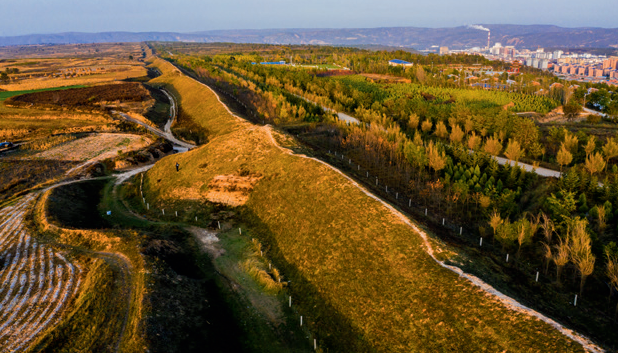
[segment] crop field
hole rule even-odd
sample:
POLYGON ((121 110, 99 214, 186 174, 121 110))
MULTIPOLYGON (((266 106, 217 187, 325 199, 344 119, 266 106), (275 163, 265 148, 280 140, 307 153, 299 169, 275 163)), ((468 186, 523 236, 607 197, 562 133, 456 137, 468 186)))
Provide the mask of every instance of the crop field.
POLYGON ((367 195, 346 178, 321 163, 288 154, 275 145, 270 127, 258 127, 239 121, 227 113, 208 89, 173 72, 168 63, 156 62, 166 73, 157 80, 175 89, 185 110, 200 124, 214 132, 205 146, 177 156, 166 157, 148 171, 144 180, 144 193, 152 208, 181 211, 191 205, 190 199, 179 203, 174 196, 181 187, 185 194, 208 196, 209 185, 217 186, 221 176, 261 175, 249 191, 247 202, 238 209, 248 227, 242 231, 264 243, 264 254, 290 283, 288 290, 305 322, 324 349, 337 351, 418 352, 453 351, 548 351, 581 352, 583 347, 540 320, 512 310, 456 274, 436 263, 426 251, 421 236, 383 205, 367 195), (193 95, 200 95, 199 105, 188 104, 193 95), (182 166, 179 173, 173 168, 177 161, 182 166), (205 104, 212 109, 201 109, 205 104))
POLYGON ((148 90, 138 83, 123 83, 81 88, 74 88, 52 91, 48 90, 24 94, 10 98, 5 101, 5 105, 24 107, 36 106, 69 108, 100 107, 111 106, 116 101, 120 101, 124 103, 131 102, 139 102, 148 105, 153 103, 148 90))
POLYGON ((36 241, 24 225, 24 218, 36 195, 31 193, 15 204, 0 210, 0 257, 3 263, 0 273, 2 284, 0 291, 0 346, 4 352, 23 350, 41 333, 47 328, 57 323, 80 286, 81 278, 81 269, 52 248, 36 241))
POLYGON ((79 85, 94 85, 147 76, 147 72, 142 63, 136 60, 143 53, 140 44, 115 45, 114 46, 100 45, 86 46, 79 48, 69 45, 19 47, 15 48, 9 47, 0 48, 0 57, 13 58, 0 60, 0 70, 17 70, 18 72, 9 75, 11 82, 0 84, 0 90, 9 91, 20 91, 79 85), (132 61, 129 56, 135 57, 132 61))
POLYGON ((48 88, 36 90, 18 91, 4 91, 0 92, 0 101, 3 101, 14 96, 22 95, 23 94, 34 93, 52 90, 68 89, 75 88, 82 88, 87 86, 77 85, 75 86, 66 86, 58 88, 48 88))
MULTIPOLYGON (((132 55, 136 57, 141 54, 143 46, 139 43, 93 43, 91 44, 72 44, 50 45, 38 45, 8 46, 0 48, 0 56, 4 58, 17 58, 28 59, 21 62, 31 66, 33 62, 44 61, 48 59, 62 59, 71 58, 84 60, 89 59, 112 58, 127 61, 128 55, 132 55)), ((14 64, 16 59, 4 59, 3 63, 14 64)))

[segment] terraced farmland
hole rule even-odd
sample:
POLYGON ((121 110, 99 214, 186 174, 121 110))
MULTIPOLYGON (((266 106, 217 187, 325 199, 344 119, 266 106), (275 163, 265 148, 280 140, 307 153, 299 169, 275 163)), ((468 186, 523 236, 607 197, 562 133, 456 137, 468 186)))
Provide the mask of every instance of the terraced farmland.
POLYGON ((0 261, 1 265, 0 276, 0 351, 5 352, 23 351, 40 334, 59 320, 64 309, 80 286, 80 269, 50 247, 37 242, 24 225, 24 217, 37 195, 31 193, 12 206, 6 207, 0 210, 0 261))

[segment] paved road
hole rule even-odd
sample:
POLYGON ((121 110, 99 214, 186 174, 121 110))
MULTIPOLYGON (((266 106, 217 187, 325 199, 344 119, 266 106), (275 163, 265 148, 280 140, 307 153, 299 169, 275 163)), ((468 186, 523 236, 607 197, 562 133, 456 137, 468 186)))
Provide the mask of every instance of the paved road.
POLYGON ((561 172, 540 167, 535 168, 531 165, 519 162, 517 163, 511 160, 501 157, 492 156, 493 159, 497 161, 501 165, 508 164, 512 166, 516 164, 522 168, 529 172, 534 172, 539 175, 546 177, 550 177, 559 178, 561 177, 561 172))
POLYGON ((170 118, 166 124, 164 128, 165 133, 169 135, 169 136, 173 136, 171 130, 171 126, 175 120, 177 115, 176 103, 174 97, 165 90, 161 88, 161 90, 168 98, 170 102, 170 118))
MULTIPOLYGON (((336 112, 337 115, 339 119, 350 123, 356 124, 360 124, 359 120, 351 116, 344 113, 338 112, 336 112)), ((294 94, 295 96, 315 105, 319 105, 319 104, 299 95, 294 94)), ((335 112, 334 110, 325 106, 321 106, 323 110, 327 111, 328 112, 335 112)))
POLYGON ((601 112, 596 111, 588 108, 583 108, 584 111, 588 113, 593 114, 599 115, 603 117, 607 117, 607 114, 605 114, 601 112))
MULTIPOLYGON (((167 140, 177 146, 188 149, 188 150, 197 146, 183 141, 181 141, 174 137, 171 133, 167 133, 138 120, 131 117, 124 113, 116 111, 112 111, 112 113, 117 114, 127 120, 140 125, 144 127, 156 135, 161 137, 167 140)), ((170 120, 174 120, 173 116, 170 120)))

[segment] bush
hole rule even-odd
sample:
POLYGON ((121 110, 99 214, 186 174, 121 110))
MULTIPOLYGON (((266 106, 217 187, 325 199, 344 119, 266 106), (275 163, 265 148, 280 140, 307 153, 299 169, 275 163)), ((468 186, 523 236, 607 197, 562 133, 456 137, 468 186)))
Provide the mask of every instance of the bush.
POLYGON ((601 122, 602 118, 600 115, 594 114, 589 114, 587 118, 587 122, 593 124, 597 124, 601 122))

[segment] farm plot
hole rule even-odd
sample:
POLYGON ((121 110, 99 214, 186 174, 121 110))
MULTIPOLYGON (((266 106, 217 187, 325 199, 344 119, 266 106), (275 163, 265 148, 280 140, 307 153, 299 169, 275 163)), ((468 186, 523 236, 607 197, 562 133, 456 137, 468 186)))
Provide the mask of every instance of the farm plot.
POLYGON ((116 156, 121 153, 137 150, 147 146, 152 142, 149 138, 131 134, 123 134, 101 133, 67 143, 58 147, 39 153, 33 156, 34 159, 45 159, 71 161, 99 161, 116 156))
POLYGON ((81 267, 74 265, 50 247, 38 243, 24 226, 24 216, 35 198, 35 194, 30 194, 14 205, 0 210, 0 262, 2 266, 0 270, 0 350, 4 352, 24 351, 30 342, 47 328, 57 323, 63 311, 80 286, 81 267))
POLYGON ((143 102, 152 100, 148 90, 138 83, 122 83, 120 84, 113 84, 91 87, 66 89, 62 90, 47 90, 14 96, 8 99, 5 103, 10 105, 26 107, 34 105, 48 107, 81 108, 89 106, 97 106, 101 107, 110 105, 110 102, 143 102))

